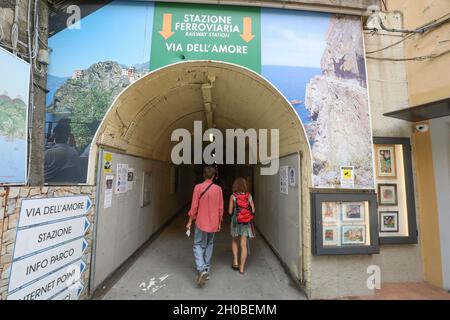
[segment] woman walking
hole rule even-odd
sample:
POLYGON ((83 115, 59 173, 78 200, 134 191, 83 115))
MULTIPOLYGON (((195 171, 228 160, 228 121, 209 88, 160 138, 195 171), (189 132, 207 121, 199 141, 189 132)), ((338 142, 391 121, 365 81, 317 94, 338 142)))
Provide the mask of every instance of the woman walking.
POLYGON ((232 247, 233 259, 232 268, 240 271, 241 274, 244 274, 248 251, 247 244, 248 239, 256 237, 255 236, 253 221, 255 213, 255 207, 253 202, 252 195, 248 192, 246 180, 241 177, 234 181, 232 189, 233 193, 230 197, 228 213, 232 215, 231 224, 232 247), (239 245, 241 250, 240 263, 239 262, 238 257, 239 245))

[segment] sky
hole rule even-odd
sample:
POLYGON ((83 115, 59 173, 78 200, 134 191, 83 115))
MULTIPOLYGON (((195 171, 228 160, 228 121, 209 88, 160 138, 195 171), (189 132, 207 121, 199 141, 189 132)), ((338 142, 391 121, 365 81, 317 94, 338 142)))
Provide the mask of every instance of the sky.
POLYGON ((329 23, 330 18, 329 14, 290 10, 272 9, 262 9, 261 23, 262 45, 261 43, 262 59, 262 65, 276 65, 306 67, 320 67, 320 61, 326 46, 326 40, 325 38, 329 23))
POLYGON ((20 97, 28 105, 29 89, 30 69, 29 64, 5 50, 0 48, 0 95, 7 93, 10 98, 14 99, 20 97))
POLYGON ((101 9, 82 19, 80 29, 65 29, 49 39, 49 44, 51 48, 49 73, 54 76, 63 77, 70 76, 74 70, 83 70, 98 62, 111 60, 127 65, 133 65, 150 61, 150 51, 153 21, 154 6, 153 2, 140 2, 114 1, 101 9))

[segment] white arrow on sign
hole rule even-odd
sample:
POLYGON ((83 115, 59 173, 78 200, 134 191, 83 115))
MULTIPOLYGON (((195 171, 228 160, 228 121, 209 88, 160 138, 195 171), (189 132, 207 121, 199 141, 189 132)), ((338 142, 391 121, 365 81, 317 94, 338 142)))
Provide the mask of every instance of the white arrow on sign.
POLYGON ((50 298, 54 295, 70 287, 79 281, 83 272, 86 270, 87 266, 81 259, 72 264, 53 273, 13 293, 8 295, 7 300, 46 300, 50 298))
POLYGON ((88 245, 87 241, 82 238, 78 239, 35 255, 19 260, 12 262, 9 287, 8 293, 50 273, 68 264, 81 258, 88 245))
POLYGON ((24 256, 59 244, 85 235, 90 225, 89 220, 85 217, 80 217, 74 219, 66 220, 25 229, 19 229, 16 240, 13 259, 16 259, 24 256))
POLYGON ((58 294, 51 299, 52 300, 78 300, 82 293, 84 289, 84 287, 81 282, 78 282, 66 290, 58 294))
POLYGON ((88 211, 92 206, 92 202, 88 196, 73 196, 69 197, 46 198, 36 199, 24 199, 22 202, 21 211, 19 219, 19 228, 33 225, 40 224, 67 218, 73 218, 79 216, 86 215, 88 211))

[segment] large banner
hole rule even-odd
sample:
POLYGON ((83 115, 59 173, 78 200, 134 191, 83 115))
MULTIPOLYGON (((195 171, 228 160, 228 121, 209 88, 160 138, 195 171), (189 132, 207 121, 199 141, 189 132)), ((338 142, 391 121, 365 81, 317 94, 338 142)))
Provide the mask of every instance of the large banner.
POLYGON ((0 48, 0 184, 26 184, 27 170, 27 118, 29 99, 30 65, 4 49, 0 48))
POLYGON ((71 123, 74 146, 86 164, 90 143, 98 125, 112 101, 123 89, 152 70, 177 62, 192 60, 218 60, 242 65, 264 76, 290 101, 306 129, 312 149, 314 188, 341 188, 341 167, 352 167, 354 176, 354 188, 369 189, 374 188, 373 177, 372 144, 361 21, 356 17, 300 11, 234 6, 114 1, 81 20, 80 29, 64 29, 49 39, 49 44, 52 49, 48 80, 47 115, 47 135, 51 144, 51 127, 62 121, 71 123))

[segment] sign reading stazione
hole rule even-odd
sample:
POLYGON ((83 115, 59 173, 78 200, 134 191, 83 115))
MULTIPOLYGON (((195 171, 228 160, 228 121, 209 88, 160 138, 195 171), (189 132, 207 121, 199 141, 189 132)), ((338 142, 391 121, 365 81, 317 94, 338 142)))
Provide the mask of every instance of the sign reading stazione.
POLYGON ((79 217, 74 219, 61 221, 54 223, 41 225, 33 228, 19 229, 17 235, 13 258, 14 260, 32 253, 37 252, 61 243, 76 239, 85 235, 90 225, 89 220, 85 217, 79 217))
POLYGON ((260 9, 247 7, 216 7, 204 5, 161 3, 157 2, 155 5, 150 68, 154 69, 183 60, 219 60, 239 64, 260 73, 261 65, 261 42, 260 9))

